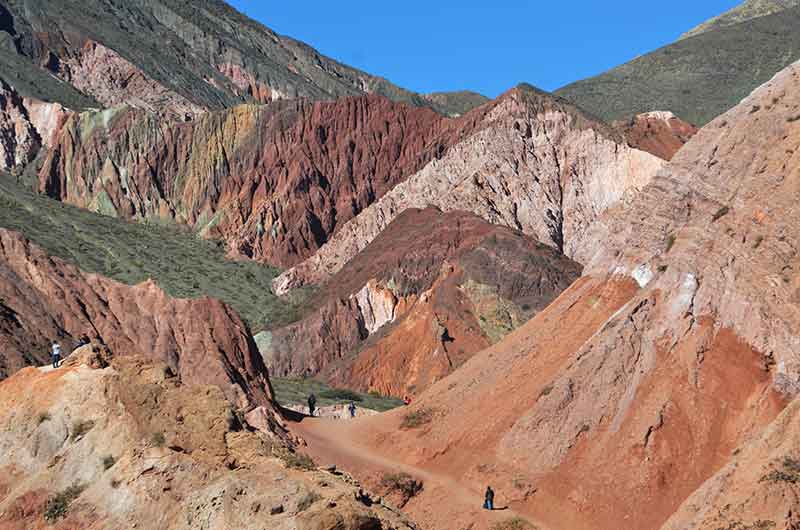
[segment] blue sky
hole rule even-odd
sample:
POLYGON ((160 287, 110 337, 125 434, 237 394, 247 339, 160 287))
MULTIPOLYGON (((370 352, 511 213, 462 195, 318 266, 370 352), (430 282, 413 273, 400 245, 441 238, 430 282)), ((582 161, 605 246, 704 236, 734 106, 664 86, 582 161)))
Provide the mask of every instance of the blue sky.
POLYGON ((493 97, 522 81, 550 90, 599 73, 673 41, 682 33, 700 23, 737 5, 741 0, 677 0, 665 1, 639 0, 499 0, 478 2, 474 0, 409 0, 389 2, 383 0, 305 1, 228 0, 233 6, 277 32, 302 40, 334 59, 384 77, 401 86, 419 92, 471 89, 493 97))

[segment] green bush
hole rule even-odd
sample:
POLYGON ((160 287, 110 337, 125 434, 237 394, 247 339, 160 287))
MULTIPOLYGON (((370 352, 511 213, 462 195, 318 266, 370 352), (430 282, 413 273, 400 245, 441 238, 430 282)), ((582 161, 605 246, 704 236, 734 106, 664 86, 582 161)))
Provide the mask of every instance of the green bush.
POLYGON ((715 222, 726 215, 730 212, 730 208, 728 206, 724 206, 720 208, 719 208, 712 217, 712 222, 715 222))
POLYGON ((85 484, 76 483, 57 494, 47 499, 44 509, 44 518, 51 523, 66 516, 70 505, 74 500, 78 498, 85 489, 85 484))
POLYGON ((116 460, 112 455, 108 455, 104 457, 103 456, 102 463, 104 470, 107 470, 114 466, 116 462, 116 460))
POLYGON ((400 428, 405 430, 417 428, 430 423, 434 417, 434 411, 428 408, 424 408, 409 413, 404 416, 400 428))
POLYGON ((283 461, 287 468, 294 469, 307 470, 307 471, 316 469, 316 464, 312 458, 307 454, 294 451, 287 448, 281 448, 276 451, 276 455, 283 461))
POLYGON ((328 390, 325 390, 319 393, 319 397, 332 400, 337 400, 348 401, 361 402, 363 399, 360 394, 350 390, 344 389, 332 389, 328 390))
POLYGON ((153 446, 158 447, 163 447, 166 443, 166 439, 164 433, 159 431, 154 433, 151 438, 151 442, 153 446))

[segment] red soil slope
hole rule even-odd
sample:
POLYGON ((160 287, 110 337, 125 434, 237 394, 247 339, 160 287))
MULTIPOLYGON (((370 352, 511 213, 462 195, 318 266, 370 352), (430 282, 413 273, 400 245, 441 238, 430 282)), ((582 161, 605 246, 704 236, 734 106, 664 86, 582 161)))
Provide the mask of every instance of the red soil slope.
MULTIPOLYGON (((800 243, 796 190, 800 177, 800 71, 795 65, 781 73, 737 107, 702 129, 679 153, 668 168, 631 202, 605 214, 595 231, 605 246, 587 257, 586 275, 531 321, 498 344, 478 354, 449 377, 435 384, 408 409, 351 425, 349 434, 381 455, 454 478, 477 489, 490 482, 518 509, 553 529, 659 529, 679 510, 674 528, 682 528, 705 498, 724 510, 724 499, 745 500, 740 491, 769 468, 791 472, 794 464, 776 460, 795 448, 740 454, 738 450, 786 427, 781 411, 798 392, 800 377, 797 350, 800 315, 795 249, 800 243), (736 473, 730 491, 723 482, 730 459, 758 469, 736 473), (417 426, 402 429, 411 412, 417 413, 417 426), (769 463, 751 457, 758 454, 769 455, 769 463), (696 492, 700 496, 681 507, 696 492)), ((745 505, 731 505, 739 519, 718 527, 710 513, 695 519, 701 528, 739 528, 760 517, 791 529, 794 515, 785 511, 787 503, 764 499, 765 484, 745 505)), ((460 528, 460 513, 440 504, 437 529, 460 528)), ((439 501, 423 492, 411 514, 422 514, 439 501)), ((783 481, 774 492, 794 493, 783 481)))
POLYGON ((616 122, 612 126, 624 135, 630 146, 647 152, 666 160, 671 160, 676 153, 697 133, 698 129, 691 124, 682 120, 670 112, 656 111, 637 115, 628 120, 616 122))

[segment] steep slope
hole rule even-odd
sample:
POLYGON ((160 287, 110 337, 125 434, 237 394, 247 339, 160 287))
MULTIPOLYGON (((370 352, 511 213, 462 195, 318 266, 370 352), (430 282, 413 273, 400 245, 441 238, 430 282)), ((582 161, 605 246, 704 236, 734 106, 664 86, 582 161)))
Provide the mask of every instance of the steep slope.
POLYGON ((272 333, 269 348, 262 349, 271 374, 280 376, 322 374, 336 385, 398 396, 418 393, 459 366, 476 352, 497 341, 545 307, 580 274, 580 266, 550 248, 514 230, 490 224, 468 212, 443 213, 435 208, 405 210, 371 243, 326 284, 312 304, 317 309, 302 321, 272 333))
MULTIPOLYGON (((584 277, 525 325, 498 344, 477 355, 417 399, 410 408, 341 429, 386 455, 475 484, 493 483, 514 508, 527 512, 554 529, 659 529, 703 483, 726 466, 737 449, 760 437, 800 389, 798 284, 796 249, 800 241, 796 191, 800 176, 800 66, 789 67, 739 105, 701 130, 636 198, 604 214, 591 232, 605 243, 600 249, 586 248, 584 277)), ((419 511, 440 501, 422 496, 419 511)), ((747 516, 750 521, 766 512, 757 510, 747 516)))
POLYGON ((246 326, 230 308, 213 299, 179 300, 170 298, 152 282, 133 287, 126 286, 96 275, 86 274, 58 259, 50 257, 16 233, 0 228, 0 343, 3 347, 0 362, 0 377, 5 377, 25 365, 47 363, 50 342, 60 340, 65 352, 69 352, 77 340, 84 336, 108 346, 112 352, 121 355, 140 355, 164 362, 186 383, 218 384, 233 402, 242 407, 250 403, 265 405, 272 399, 264 365, 246 326))
POLYGON ((458 121, 481 120, 473 132, 436 159, 398 185, 343 226, 312 258, 282 274, 275 282, 275 292, 283 293, 294 287, 323 281, 336 273, 383 230, 404 209, 434 206, 444 211, 461 210, 473 212, 491 223, 514 228, 572 256, 578 248, 597 243, 584 238, 585 231, 603 211, 620 200, 627 191, 643 187, 663 165, 663 161, 647 153, 628 147, 620 134, 561 99, 522 84, 492 102, 466 115, 458 121))
MULTIPOLYGON (((247 101, 266 102, 288 98, 332 99, 337 97, 372 93, 421 106, 432 106, 445 113, 458 112, 448 107, 448 101, 435 103, 386 81, 329 59, 304 43, 280 35, 237 12, 222 0, 205 0, 188 4, 177 0, 6 0, 0 6, 2 55, 10 57, 9 61, 28 62, 32 67, 14 71, 19 80, 3 78, 28 96, 43 98, 43 92, 64 94, 55 81, 47 81, 36 69, 50 72, 82 93, 106 107, 124 103, 179 118, 206 110, 217 110, 247 101), (33 82, 34 77, 46 80, 45 89, 33 82)), ((57 100, 68 106, 70 102, 57 100)))
POLYGON ((331 102, 283 101, 266 106, 240 106, 229 110, 205 114, 192 122, 179 125, 127 107, 76 115, 66 122, 53 148, 43 158, 39 187, 50 196, 101 213, 127 218, 170 220, 188 223, 205 235, 224 239, 235 253, 281 266, 292 265, 314 252, 341 226, 396 185, 442 155, 481 124, 482 109, 458 120, 446 119, 432 111, 395 103, 379 96, 364 96, 331 102))
POLYGON ((293 454, 279 438, 250 428, 216 385, 189 385, 175 377, 164 363, 149 362, 139 357, 106 358, 86 348, 57 372, 28 368, 0 383, 0 421, 4 427, 0 437, 0 526, 4 530, 143 528, 148 529, 183 530, 206 528, 301 530, 337 529, 344 530, 411 530, 414 525, 388 507, 358 495, 357 486, 344 475, 315 470, 313 464, 293 454), (297 469, 297 462, 304 462, 307 469, 297 469))
POLYGON ((702 33, 730 26, 756 18, 773 14, 800 5, 799 0, 745 0, 738 6, 710 20, 703 23, 682 35, 682 39, 688 38, 702 33))
POLYGON ((756 18, 737 25, 706 32, 680 41, 633 60, 598 76, 571 84, 558 90, 557 94, 607 121, 626 119, 636 114, 658 110, 669 110, 690 123, 702 126, 737 104, 753 90, 800 57, 800 6, 767 16, 756 18))
POLYGON ((760 437, 736 451, 730 462, 693 494, 669 520, 662 530, 724 530, 792 529, 800 527, 800 515, 797 511, 797 500, 800 493, 800 432, 798 432, 800 401, 794 400, 760 437))
POLYGON ((670 112, 656 111, 648 113, 637 115, 628 120, 615 122, 611 125, 621 133, 632 147, 648 152, 665 160, 671 160, 676 153, 697 133, 698 129, 694 126, 682 120, 670 112))
POLYGON ((180 298, 198 298, 207 296, 221 300, 232 307, 246 322, 254 332, 283 326, 297 319, 306 293, 298 292, 299 296, 277 298, 270 290, 270 283, 278 273, 275 269, 249 261, 229 261, 220 243, 199 239, 192 233, 173 226, 133 223, 89 212, 23 189, 7 176, 0 175, 0 226, 18 232, 51 256, 59 258, 87 273, 96 273, 128 285, 135 285, 151 279, 170 296, 180 298))

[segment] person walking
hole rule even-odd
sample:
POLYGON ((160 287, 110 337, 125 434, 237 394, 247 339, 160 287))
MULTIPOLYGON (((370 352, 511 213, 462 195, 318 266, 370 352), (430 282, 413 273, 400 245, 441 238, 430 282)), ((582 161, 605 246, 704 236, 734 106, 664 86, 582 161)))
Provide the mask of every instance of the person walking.
POLYGON ((495 494, 491 487, 492 486, 487 486, 485 494, 485 500, 483 508, 489 510, 494 510, 494 496, 495 494))
POLYGON ((313 417, 314 416, 316 401, 316 396, 312 393, 311 393, 308 398, 308 405, 309 415, 313 417))
POLYGON ((355 403, 351 401, 348 406, 348 410, 350 414, 350 419, 355 418, 356 414, 356 407, 355 403))
POLYGON ((53 342, 51 349, 52 365, 54 369, 58 368, 60 364, 61 360, 61 345, 57 342, 53 342))

